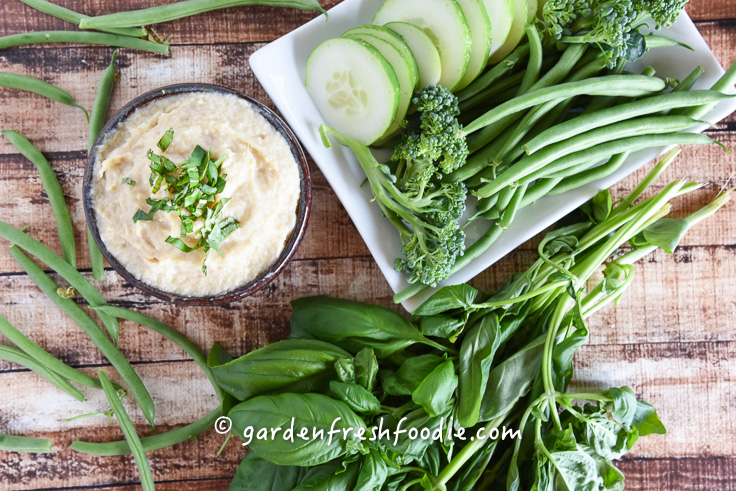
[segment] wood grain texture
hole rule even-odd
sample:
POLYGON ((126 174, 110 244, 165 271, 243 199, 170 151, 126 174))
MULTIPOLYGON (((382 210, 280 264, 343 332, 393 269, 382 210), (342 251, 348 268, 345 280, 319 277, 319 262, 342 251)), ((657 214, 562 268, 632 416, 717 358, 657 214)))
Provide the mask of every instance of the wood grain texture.
MULTIPOLYGON (((637 266, 637 278, 617 307, 611 306, 590 320, 591 340, 576 356, 575 389, 630 385, 641 398, 657 406, 669 434, 644 438, 620 466, 627 476, 627 490, 736 490, 736 392, 736 333, 736 206, 732 204, 688 235, 674 255, 656 253, 637 266)), ((237 356, 287 335, 290 300, 306 295, 325 294, 366 301, 401 310, 391 303, 391 292, 341 205, 313 163, 314 207, 309 231, 296 259, 280 278, 256 296, 218 308, 170 306, 144 296, 111 271, 98 286, 112 304, 135 308, 178 328, 205 351, 216 340, 237 356)), ((68 444, 75 439, 105 441, 122 438, 120 430, 102 416, 63 424, 57 420, 108 408, 100 391, 82 389, 89 400, 80 404, 30 372, 0 361, 0 432, 52 438, 54 455, 23 455, 0 451, 0 489, 136 489, 138 475, 131 457, 92 457, 71 452, 68 444)), ((207 82, 229 86, 271 104, 247 65, 249 55, 263 45, 317 16, 315 12, 243 6, 156 26, 160 33, 173 36, 174 58, 122 50, 119 59, 120 75, 109 114, 142 92, 176 82, 207 82)), ((19 130, 47 154, 62 183, 77 236, 80 268, 90 277, 80 199, 87 135, 82 112, 27 93, 0 89, 0 128, 19 130)), ((144 380, 156 401, 158 432, 184 425, 207 413, 216 403, 210 385, 187 355, 163 338, 130 322, 121 322, 120 347, 144 380)), ((87 338, 38 291, 0 244, 0 312, 31 338, 68 363, 90 374, 108 364, 87 338)), ((0 50, 0 70, 40 77, 69 91, 84 106, 91 107, 95 87, 113 49, 102 47, 51 45, 0 50)), ((225 490, 245 450, 234 440, 216 457, 223 438, 212 430, 195 441, 149 453, 159 490, 225 490)), ((4 220, 18 226, 32 224, 30 233, 59 252, 53 216, 33 166, 0 137, 0 209, 4 220)), ((712 146, 686 149, 678 162, 665 172, 662 183, 684 176, 710 184, 676 203, 675 217, 701 208, 736 172, 736 157, 712 146)), ((687 9, 723 66, 736 59, 736 4, 731 0, 693 0, 687 9)), ((71 29, 71 25, 37 12, 15 0, 0 0, 0 35, 36 30, 71 29)), ((535 260, 536 237, 473 281, 474 286, 491 290, 535 260)), ((55 0, 60 4, 90 15, 148 6, 148 0, 55 0)), ((736 150, 736 117, 732 116, 708 134, 736 150)), ((645 173, 643 169, 611 188, 619 196, 631 190, 645 173)), ((128 407, 140 434, 150 431, 134 405, 128 407)), ((322 4, 328 8, 340 2, 331 0, 322 4)))

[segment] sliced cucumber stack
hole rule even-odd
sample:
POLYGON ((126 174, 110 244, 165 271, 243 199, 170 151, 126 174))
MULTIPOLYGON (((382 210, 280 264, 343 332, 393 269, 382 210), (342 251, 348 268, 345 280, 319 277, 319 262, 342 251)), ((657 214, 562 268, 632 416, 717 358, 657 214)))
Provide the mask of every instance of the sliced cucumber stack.
POLYGON ((504 44, 508 38, 512 25, 514 12, 511 0, 483 0, 484 5, 488 14, 491 23, 492 37, 492 43, 489 57, 496 53, 504 44))
POLYGON ((536 15, 537 0, 512 0, 513 12, 512 21, 508 37, 504 43, 490 58, 489 62, 493 64, 497 63, 502 60, 512 52, 518 45, 524 36, 524 31, 527 21, 530 5, 533 1, 535 11, 534 15, 536 15))
POLYGON ((390 29, 401 36, 411 51, 416 61, 419 73, 419 90, 429 85, 435 85, 440 82, 442 71, 441 61, 439 52, 430 37, 421 29, 411 24, 404 22, 392 22, 385 25, 385 27, 390 29))
POLYGON ((322 42, 309 56, 306 67, 306 88, 326 123, 347 136, 365 145, 369 145, 381 138, 389 129, 396 119, 400 97, 400 85, 393 67, 379 51, 370 44, 356 38, 335 38, 322 42))
POLYGON ((441 58, 442 72, 440 83, 451 90, 455 90, 464 80, 470 61, 472 46, 472 41, 469 26, 461 7, 455 0, 388 0, 373 18, 373 23, 377 25, 384 25, 391 22, 406 22, 420 28, 431 38, 438 50, 441 58))
POLYGON ((492 28, 488 13, 484 5, 481 0, 456 0, 462 9, 465 17, 468 23, 471 35, 472 46, 470 59, 467 71, 463 79, 455 89, 460 90, 472 82, 486 68, 490 53, 492 41, 492 28))
POLYGON ((398 35, 389 31, 388 29, 377 26, 366 26, 349 30, 343 34, 343 37, 359 39, 369 44, 379 51, 382 56, 391 64, 399 84, 399 100, 397 112, 393 122, 383 136, 387 136, 396 131, 406 115, 419 79, 416 61, 408 47, 398 35))

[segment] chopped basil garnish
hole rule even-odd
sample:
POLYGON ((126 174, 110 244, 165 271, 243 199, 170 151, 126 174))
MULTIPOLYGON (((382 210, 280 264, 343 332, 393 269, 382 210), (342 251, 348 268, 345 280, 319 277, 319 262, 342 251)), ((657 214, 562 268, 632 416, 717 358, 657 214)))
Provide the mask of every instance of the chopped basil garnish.
POLYGON ((136 181, 131 179, 127 177, 125 177, 122 179, 122 183, 125 184, 132 185, 130 186, 134 186, 136 185, 136 181))
MULTIPOLYGON (((149 181, 152 188, 152 194, 156 194, 164 185, 170 196, 163 199, 147 198, 146 202, 151 207, 149 211, 138 210, 133 217, 134 222, 152 220, 158 211, 170 212, 175 211, 181 220, 180 238, 168 237, 166 242, 187 253, 202 249, 205 255, 202 265, 203 274, 207 273, 206 261, 212 248, 221 255, 220 245, 232 232, 240 227, 238 220, 223 215, 222 209, 229 199, 225 198, 217 200, 216 195, 222 193, 225 187, 227 174, 220 175, 221 166, 226 159, 225 155, 213 161, 209 152, 197 145, 190 157, 179 165, 149 149, 147 156, 150 161, 151 174, 149 181), (191 235, 198 240, 194 246, 190 246, 181 239, 191 235)), ((165 133, 157 145, 163 153, 173 141, 174 133, 173 127, 165 133)))

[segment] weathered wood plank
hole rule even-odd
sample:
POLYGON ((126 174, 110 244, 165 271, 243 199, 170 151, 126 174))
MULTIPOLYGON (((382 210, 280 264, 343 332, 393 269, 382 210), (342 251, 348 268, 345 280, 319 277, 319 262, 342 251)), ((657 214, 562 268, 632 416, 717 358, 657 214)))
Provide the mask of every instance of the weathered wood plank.
MULTIPOLYGON (((266 41, 278 38, 318 15, 313 12, 302 12, 291 9, 281 9, 257 6, 226 9, 156 26, 161 34, 173 36, 173 43, 214 43, 266 41)), ((2 10, 3 16, 0 22, 0 35, 31 31, 69 29, 74 29, 71 24, 40 13, 24 5, 7 1, 2 10)), ((736 9, 730 0, 692 0, 686 7, 688 14, 696 21, 713 21, 727 19, 736 19, 736 9)), ((131 0, 126 2, 67 0, 57 0, 56 3, 88 15, 98 15, 120 11, 148 7, 151 3, 144 0, 131 0)), ((339 3, 339 0, 321 0, 323 7, 328 9, 339 3)), ((156 2, 160 4, 172 2, 156 2)))
POLYGON ((736 487, 733 476, 736 475, 736 459, 715 457, 707 458, 655 459, 648 459, 628 458, 616 464, 626 475, 626 489, 637 491, 656 491, 713 490, 733 491, 736 487))

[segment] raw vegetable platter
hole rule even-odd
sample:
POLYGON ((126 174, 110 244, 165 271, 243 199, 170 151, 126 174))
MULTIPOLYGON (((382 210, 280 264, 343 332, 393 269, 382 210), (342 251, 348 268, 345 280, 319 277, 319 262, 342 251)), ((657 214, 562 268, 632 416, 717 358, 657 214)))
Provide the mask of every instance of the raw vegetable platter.
MULTIPOLYGON (((329 20, 326 24, 323 18, 317 18, 256 52, 250 60, 253 71, 322 171, 350 216, 392 289, 398 292, 409 286, 406 275, 394 269, 394 262, 401 247, 399 237, 373 201, 373 194, 368 186, 361 186, 366 177, 349 149, 342 147, 325 148, 318 129, 324 120, 304 87, 306 59, 319 42, 335 37, 356 26, 370 23, 384 0, 345 0, 329 12, 329 20)), ((649 162, 665 149, 658 148, 640 151, 629 157, 621 168, 610 176, 578 189, 553 197, 545 197, 520 212, 508 231, 482 255, 439 285, 448 285, 467 282, 527 240, 551 225, 601 190, 609 187, 649 162)), ((723 73, 721 66, 689 17, 684 14, 667 32, 668 36, 692 47, 694 51, 676 47, 653 50, 629 68, 635 72, 651 65, 660 73, 683 78, 698 65, 706 70, 695 88, 709 88, 723 73)), ((712 122, 719 121, 736 109, 736 101, 725 101, 703 119, 712 122)), ((403 302, 404 307, 411 312, 431 293, 425 292, 403 302)), ((472 243, 482 232, 480 224, 465 228, 468 244, 472 243)))
MULTIPOLYGON (((629 384, 639 398, 656 406, 669 434, 642 438, 619 467, 626 473, 626 489, 730 489, 734 476, 729 438, 736 430, 722 408, 730 407, 729 386, 735 366, 730 330, 735 321, 730 298, 734 296, 733 207, 729 206, 687 235, 673 256, 658 252, 638 265, 632 286, 616 307, 610 306, 590 319, 591 340, 575 357, 574 391, 588 391, 629 384)), ((131 308, 175 327, 205 351, 218 341, 233 354, 240 355, 288 337, 289 301, 303 296, 324 294, 391 307, 391 291, 324 177, 314 166, 316 210, 298 259, 271 289, 228 308, 172 307, 140 294, 108 270, 105 281, 95 284, 112 305, 131 308)), ((0 365, 3 393, 0 403, 0 432, 53 440, 53 454, 23 454, 0 451, 0 489, 86 489, 90 487, 135 488, 140 479, 131 457, 97 457, 72 451, 68 444, 74 440, 113 441, 123 437, 117 422, 101 417, 59 422, 86 412, 110 409, 104 393, 83 388, 88 401, 79 403, 32 373, 4 360, 0 365)), ((253 77, 244 61, 255 49, 305 23, 315 14, 251 7, 203 15, 161 26, 160 33, 173 36, 173 60, 123 50, 119 55, 120 78, 110 106, 113 110, 146 90, 181 81, 220 83, 269 101, 266 93, 253 77)), ((198 365, 173 344, 131 321, 121 321, 120 350, 132 362, 156 400, 158 432, 181 427, 208 414, 217 400, 198 365)), ((87 127, 80 111, 24 93, 0 89, 4 102, 3 125, 21 131, 44 152, 58 175, 72 215, 82 274, 91 279, 90 264, 84 252, 84 219, 75 201, 80 192, 87 127)), ((60 360, 91 375, 111 368, 89 339, 46 298, 4 248, 1 254, 3 315, 60 360)), ((159 489, 227 489, 245 451, 234 439, 217 458, 224 437, 210 430, 193 441, 147 453, 159 489)), ((73 93, 81 106, 92 107, 95 87, 113 51, 102 47, 36 46, 3 50, 0 70, 40 77, 73 93)), ((0 138, 0 185, 8 214, 1 219, 18 227, 31 224, 31 233, 61 255, 54 217, 34 167, 4 140, 0 138)), ((711 184, 674 204, 680 217, 696 211, 727 185, 735 161, 719 148, 687 148, 650 192, 659 192, 663 184, 684 176, 711 184)), ((729 2, 707 4, 695 1, 687 9, 723 66, 733 59, 732 26, 729 2)), ((484 291, 499 288, 514 273, 525 270, 537 257, 531 246, 522 246, 472 282, 484 291)), ((29 30, 64 29, 68 24, 42 16, 16 2, 5 2, 4 35, 29 30)), ((64 6, 94 14, 113 12, 116 7, 95 2, 64 2, 64 6)), ((123 401, 141 437, 151 431, 137 405, 127 398, 123 401)), ((732 148, 734 141, 731 118, 708 134, 732 148)), ((611 188, 614 197, 625 196, 646 174, 641 171, 611 188)))

